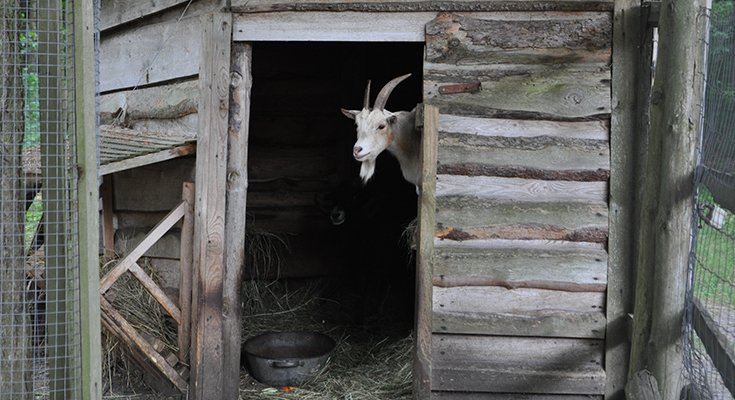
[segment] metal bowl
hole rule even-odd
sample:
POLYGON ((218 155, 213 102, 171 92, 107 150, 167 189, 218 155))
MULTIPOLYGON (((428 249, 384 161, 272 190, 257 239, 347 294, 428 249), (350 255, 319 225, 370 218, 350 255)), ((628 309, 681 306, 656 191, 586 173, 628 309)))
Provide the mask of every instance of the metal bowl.
POLYGON ((251 375, 257 380, 263 383, 274 386, 298 386, 321 371, 327 362, 336 345, 335 341, 327 335, 311 332, 273 332, 252 337, 244 343, 243 350, 251 375))

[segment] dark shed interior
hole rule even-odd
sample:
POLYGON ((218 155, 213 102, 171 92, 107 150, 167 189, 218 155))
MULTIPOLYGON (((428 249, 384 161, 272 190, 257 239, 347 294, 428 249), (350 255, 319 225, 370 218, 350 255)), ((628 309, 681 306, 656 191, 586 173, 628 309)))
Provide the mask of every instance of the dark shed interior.
POLYGON ((294 281, 318 278, 330 283, 324 295, 336 299, 359 324, 378 319, 397 322, 409 329, 413 323, 415 268, 410 246, 403 233, 416 215, 417 198, 414 186, 404 180, 395 157, 385 152, 379 157, 376 175, 364 186, 358 177, 359 163, 352 158, 351 151, 356 138, 354 122, 341 114, 340 108, 360 109, 367 80, 372 80, 371 105, 381 87, 390 79, 409 72, 414 75, 394 89, 386 107, 390 111, 409 110, 421 101, 423 44, 407 43, 280 43, 257 42, 253 46, 253 79, 249 143, 247 211, 251 230, 279 235, 287 243, 278 269, 268 271, 257 270, 257 264, 246 265, 246 277, 294 281))

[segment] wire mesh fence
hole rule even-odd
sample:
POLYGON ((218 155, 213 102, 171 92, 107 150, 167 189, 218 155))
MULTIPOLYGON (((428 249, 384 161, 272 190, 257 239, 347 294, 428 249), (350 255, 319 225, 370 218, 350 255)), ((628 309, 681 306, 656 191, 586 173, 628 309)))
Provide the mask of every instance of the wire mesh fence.
POLYGON ((695 233, 690 265, 689 310, 688 314, 687 373, 690 384, 689 398, 706 399, 732 399, 735 392, 735 297, 735 189, 735 0, 714 0, 710 14, 710 25, 707 55, 706 88, 703 121, 701 154, 696 176, 697 193, 695 209, 695 233))
POLYGON ((27 0, 0 0, 0 160, 0 399, 75 399, 81 397, 81 364, 79 248, 78 243, 77 178, 75 138, 73 1, 27 0))

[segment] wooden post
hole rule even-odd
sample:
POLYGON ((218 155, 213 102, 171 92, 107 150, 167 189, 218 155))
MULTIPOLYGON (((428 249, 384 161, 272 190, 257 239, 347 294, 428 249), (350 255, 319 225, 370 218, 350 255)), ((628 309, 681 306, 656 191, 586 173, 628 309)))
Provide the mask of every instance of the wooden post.
POLYGON ((224 378, 223 399, 237 399, 239 395, 242 302, 241 301, 242 278, 244 269, 245 254, 246 202, 248 181, 247 164, 250 106, 250 91, 252 86, 251 65, 251 56, 252 48, 249 44, 237 43, 232 47, 228 140, 226 210, 225 247, 224 310, 223 336, 224 343, 224 378))
POLYGON ((438 106, 425 105, 422 139, 422 176, 420 184, 420 190, 418 214, 418 221, 419 239, 417 247, 416 316, 416 339, 414 361, 414 399, 429 399, 431 394, 431 358, 432 316, 433 310, 432 303, 433 285, 432 287, 434 239, 436 212, 436 201, 435 197, 438 142, 439 114, 438 106))
POLYGON ((113 200, 112 177, 111 175, 105 175, 103 178, 103 183, 101 188, 102 206, 102 219, 103 249, 105 258, 110 258, 114 257, 115 251, 114 242, 113 209, 113 200))
MULTIPOLYGON (((202 34, 203 46, 199 77, 200 89, 198 149, 196 163, 196 208, 194 243, 194 263, 195 275, 193 303, 192 351, 191 358, 192 375, 190 394, 195 400, 223 399, 224 359, 223 328, 223 294, 225 231, 225 213, 229 88, 230 77, 231 17, 230 13, 215 13, 202 16, 202 34)), ((226 354, 227 358, 240 355, 226 354)))
POLYGON ((696 87, 698 70, 705 67, 700 64, 702 39, 698 34, 700 24, 705 22, 704 13, 700 12, 701 2, 684 2, 673 0, 663 0, 659 24, 660 36, 656 74, 652 95, 651 122, 651 145, 661 149, 652 155, 658 158, 657 164, 660 171, 660 180, 647 186, 646 190, 655 191, 657 210, 653 222, 655 240, 641 244, 654 247, 650 334, 646 338, 647 365, 658 382, 662 399, 678 399, 682 385, 682 327, 684 315, 688 260, 691 240, 693 177, 698 133, 696 129, 699 118, 697 96, 702 87, 696 87))
POLYGON ((641 62, 638 48, 640 37, 640 0, 621 0, 615 2, 613 26, 613 46, 614 52, 612 74, 612 88, 610 188, 608 282, 606 311, 607 319, 605 368, 606 372, 605 399, 618 400, 623 399, 627 372, 627 365, 630 349, 627 337, 628 320, 627 315, 631 312, 632 283, 632 247, 633 185, 635 166, 632 159, 636 134, 636 90, 637 86, 636 73, 641 62))
POLYGON ((191 331, 192 311, 192 277, 194 221, 194 208, 195 188, 193 183, 189 182, 184 182, 182 192, 182 200, 186 202, 186 209, 183 220, 181 231, 180 264, 179 301, 179 307, 181 311, 181 319, 178 331, 178 341, 179 351, 178 356, 181 361, 188 364, 191 331))

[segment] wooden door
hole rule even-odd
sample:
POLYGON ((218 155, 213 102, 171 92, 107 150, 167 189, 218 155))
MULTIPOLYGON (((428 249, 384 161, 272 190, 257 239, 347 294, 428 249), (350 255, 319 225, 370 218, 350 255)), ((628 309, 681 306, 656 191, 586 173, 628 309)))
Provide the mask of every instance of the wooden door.
POLYGON ((500 12, 469 16, 442 14, 426 25, 426 56, 424 72, 425 132, 425 155, 431 155, 431 130, 437 132, 436 161, 429 160, 423 185, 421 216, 422 230, 420 267, 425 273, 419 285, 417 396, 446 399, 473 398, 471 393, 497 393, 498 398, 516 398, 520 392, 535 400, 551 394, 574 398, 602 397, 605 389, 605 372, 603 366, 607 272, 609 141, 612 17, 611 12, 500 12))

